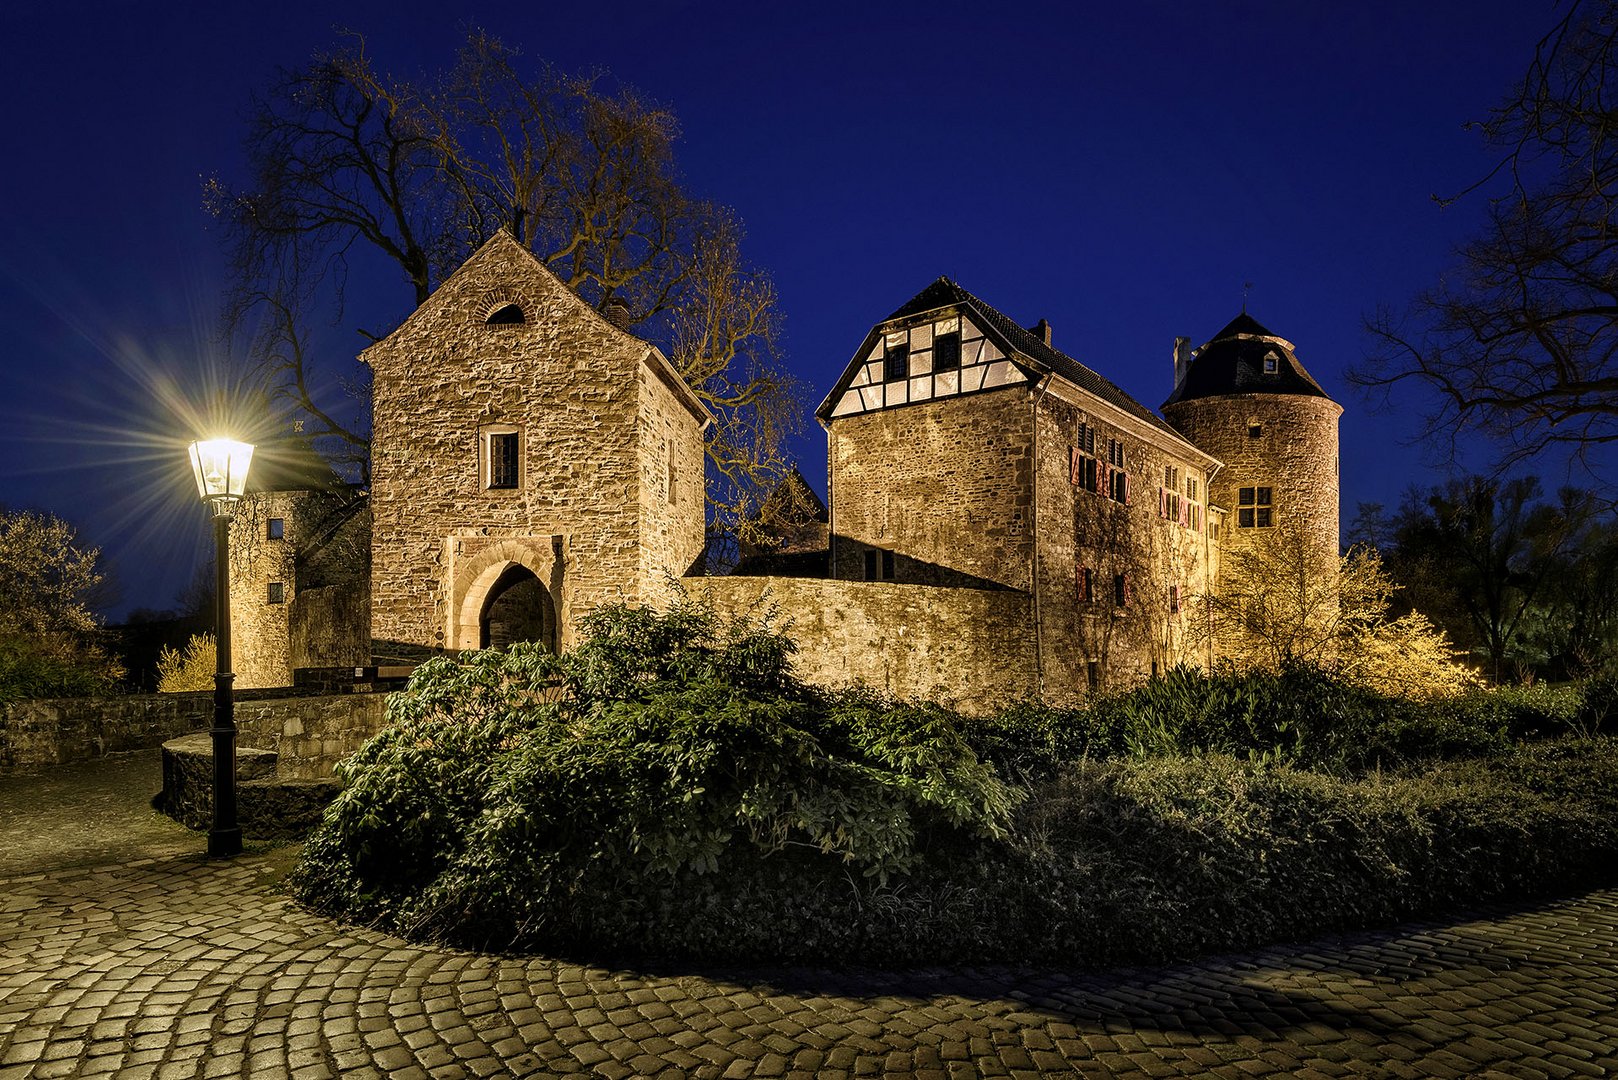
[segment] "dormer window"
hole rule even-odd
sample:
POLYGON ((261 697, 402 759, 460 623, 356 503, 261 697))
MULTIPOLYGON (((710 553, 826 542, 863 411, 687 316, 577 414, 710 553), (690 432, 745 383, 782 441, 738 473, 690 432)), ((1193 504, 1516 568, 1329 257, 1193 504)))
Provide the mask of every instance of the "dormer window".
POLYGON ((1278 373, 1279 363, 1279 358, 1276 352, 1272 350, 1265 355, 1263 359, 1263 372, 1267 375, 1273 375, 1278 373))
POLYGON ((522 309, 515 303, 508 303, 499 307, 486 318, 486 325, 496 326, 521 324, 527 322, 522 309))

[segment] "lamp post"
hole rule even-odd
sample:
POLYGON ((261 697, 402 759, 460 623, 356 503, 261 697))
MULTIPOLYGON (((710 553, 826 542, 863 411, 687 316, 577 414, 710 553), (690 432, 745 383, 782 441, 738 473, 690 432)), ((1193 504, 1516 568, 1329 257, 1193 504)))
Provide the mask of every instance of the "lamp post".
POLYGON ((221 437, 190 444, 190 459, 200 498, 211 507, 216 551, 216 594, 215 598, 216 664, 212 736, 213 748, 213 816, 208 842, 208 855, 216 857, 234 856, 242 851, 242 839, 237 817, 236 790, 236 732, 233 702, 233 675, 231 671, 228 536, 234 505, 244 494, 247 473, 254 446, 221 437))

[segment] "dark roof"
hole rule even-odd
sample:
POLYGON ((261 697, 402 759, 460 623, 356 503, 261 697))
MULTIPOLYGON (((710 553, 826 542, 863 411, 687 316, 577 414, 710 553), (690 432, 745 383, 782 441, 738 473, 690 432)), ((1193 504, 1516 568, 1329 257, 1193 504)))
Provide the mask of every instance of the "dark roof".
POLYGON ((1164 404, 1168 406, 1184 401, 1238 394, 1270 394, 1329 397, 1298 360, 1291 342, 1273 333, 1244 311, 1197 351, 1184 378, 1164 404), (1278 361, 1275 374, 1264 374, 1264 359, 1273 353, 1278 361))
MULTIPOLYGON (((1017 353, 1070 382, 1155 427, 1180 437, 1167 423, 1111 381, 1046 343, 1012 319, 942 275, 881 322, 886 323, 946 307, 958 307, 970 313, 992 333, 1001 338, 1017 353)), ((821 409, 822 415, 828 414, 835 398, 844 390, 858 363, 852 364, 821 409)))

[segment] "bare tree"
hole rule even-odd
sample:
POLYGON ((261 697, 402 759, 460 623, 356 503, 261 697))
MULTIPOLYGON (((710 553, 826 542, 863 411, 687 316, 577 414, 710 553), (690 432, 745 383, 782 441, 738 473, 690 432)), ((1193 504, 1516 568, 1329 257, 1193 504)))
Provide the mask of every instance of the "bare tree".
POLYGON ((1491 174, 1446 203, 1504 184, 1504 191, 1490 199, 1482 232, 1459 250, 1457 265, 1437 286, 1417 296, 1403 315, 1383 311, 1367 320, 1376 346, 1352 377, 1361 385, 1388 393, 1419 385, 1436 394, 1437 404, 1428 416, 1428 433, 1455 436, 1478 430, 1501 442, 1506 466, 1558 445, 1582 450, 1618 440, 1618 235, 1613 216, 1618 193, 1618 114, 1612 96, 1618 89, 1618 1, 1576 2, 1539 42, 1523 80, 1480 127, 1488 146, 1499 155, 1491 174))
MULTIPOLYGON (((797 390, 778 353, 780 315, 772 282, 740 255, 741 227, 732 214, 688 193, 674 165, 677 120, 630 89, 603 90, 604 79, 529 63, 493 37, 473 31, 448 73, 418 84, 379 74, 360 35, 279 79, 255 104, 247 141, 251 186, 241 191, 210 180, 206 205, 227 225, 235 284, 230 309, 233 328, 258 320, 257 354, 287 407, 313 425, 308 432, 334 460, 363 468, 368 431, 323 404, 305 327, 322 303, 341 313, 350 259, 363 250, 395 263, 411 303, 420 304, 438 283, 499 228, 509 229, 588 303, 622 300, 632 314, 634 331, 659 344, 718 419, 709 443, 713 505, 723 526, 745 528, 760 498, 786 474, 784 440, 802 422, 797 390)), ((349 389, 363 399, 369 388, 357 379, 349 389)))

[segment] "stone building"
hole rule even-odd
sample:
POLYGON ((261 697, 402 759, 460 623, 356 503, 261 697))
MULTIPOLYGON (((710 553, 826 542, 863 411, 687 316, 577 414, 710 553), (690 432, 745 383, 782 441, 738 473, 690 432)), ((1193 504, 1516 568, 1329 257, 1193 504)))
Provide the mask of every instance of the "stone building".
MULTIPOLYGON (((775 550, 744 547, 736 575, 685 579, 726 610, 772 604, 791 624, 803 677, 829 684, 865 683, 900 695, 945 697, 973 710, 1036 694, 1057 701, 1134 684, 1175 664, 1213 662, 1218 645, 1187 622, 1219 573, 1221 548, 1284 525, 1301 530, 1324 571, 1337 552, 1337 418, 1341 411, 1298 362, 1294 347, 1244 313, 1196 352, 1176 341, 1173 390, 1161 416, 1055 346, 1048 322, 1027 328, 943 277, 872 327, 816 414, 828 437, 827 500, 794 474, 765 508, 784 540, 775 550)), ((660 352, 584 303, 507 233, 488 242, 394 333, 361 354, 374 373, 368 629, 375 658, 404 659, 528 638, 566 649, 582 615, 605 602, 661 603, 670 577, 700 564, 704 543, 703 432, 710 417, 660 352)))

